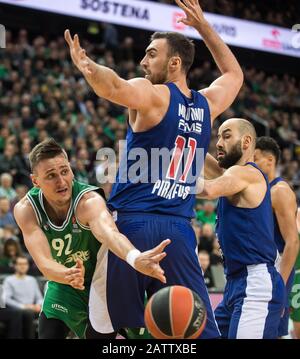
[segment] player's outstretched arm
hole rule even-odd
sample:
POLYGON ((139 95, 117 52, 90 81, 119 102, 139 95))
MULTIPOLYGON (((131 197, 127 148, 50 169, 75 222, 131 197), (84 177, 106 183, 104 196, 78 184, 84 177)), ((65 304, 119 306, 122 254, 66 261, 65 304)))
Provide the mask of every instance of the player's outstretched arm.
POLYGON ((97 95, 115 103, 136 110, 142 110, 150 107, 159 105, 161 100, 161 95, 158 91, 156 86, 153 86, 149 80, 142 78, 136 78, 127 81, 119 77, 116 72, 109 68, 101 65, 98 65, 87 56, 85 50, 81 48, 78 35, 77 34, 72 38, 69 30, 65 30, 65 39, 69 46, 71 58, 76 67, 81 71, 87 81, 97 95))
POLYGON ((14 217, 23 234, 25 244, 29 252, 37 266, 43 275, 49 280, 64 284, 68 284, 77 289, 84 290, 84 278, 85 270, 82 262, 79 258, 76 264, 73 268, 68 268, 61 264, 60 264, 53 259, 47 239, 45 235, 39 226, 33 210, 28 200, 24 198, 14 207, 14 217))
POLYGON ((164 272, 158 263, 167 255, 164 251, 165 247, 170 243, 170 240, 163 240, 160 245, 148 251, 142 253, 137 250, 128 239, 128 238, 119 232, 112 217, 109 212, 103 199, 96 192, 89 192, 83 196, 78 205, 76 215, 80 222, 89 226, 94 236, 104 245, 116 255, 122 259, 125 260, 138 271, 144 274, 160 280, 161 282, 166 283, 164 272))
POLYGON ((273 187, 271 192, 272 200, 272 206, 276 216, 278 223, 280 231, 285 242, 285 245, 281 260, 280 267, 280 272, 283 279, 286 284, 295 263, 299 250, 299 244, 297 226, 296 220, 297 206, 296 199, 295 195, 291 189, 287 184, 281 184, 280 182, 278 186, 273 187))
POLYGON ((244 78, 242 70, 237 60, 229 48, 206 20, 203 13, 198 0, 174 0, 177 4, 185 13, 186 17, 179 19, 180 22, 193 27, 199 32, 212 55, 222 75, 207 88, 200 91, 208 100, 210 108, 212 121, 232 104, 241 88, 244 78))
POLYGON ((214 179, 219 177, 224 173, 224 169, 222 169, 219 165, 217 161, 211 154, 207 153, 205 160, 204 169, 204 178, 208 180, 214 179))
POLYGON ((251 177, 247 171, 244 166, 234 166, 225 171, 223 175, 215 179, 211 180, 205 180, 199 179, 197 195, 198 198, 215 199, 224 196, 224 197, 231 196, 240 192, 246 188, 249 184, 251 180, 251 177))

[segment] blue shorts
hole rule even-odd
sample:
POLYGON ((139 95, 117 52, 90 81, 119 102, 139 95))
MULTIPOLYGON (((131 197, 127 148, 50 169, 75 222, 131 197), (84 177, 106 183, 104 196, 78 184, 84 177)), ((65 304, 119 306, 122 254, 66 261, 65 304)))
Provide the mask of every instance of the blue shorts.
POLYGON ((223 338, 234 339, 276 339, 278 336, 278 329, 282 312, 284 307, 285 293, 284 283, 281 276, 274 267, 263 264, 255 265, 247 266, 244 272, 234 276, 230 276, 227 280, 223 300, 215 310, 216 319, 223 338))
POLYGON ((278 335, 280 337, 284 336, 288 334, 289 318, 290 310, 289 301, 289 297, 292 287, 294 281, 295 273, 295 269, 293 269, 288 279, 285 289, 285 302, 284 313, 280 321, 278 335))
MULTIPOLYGON (((180 217, 150 214, 119 214, 116 223, 120 232, 127 236, 132 243, 141 251, 148 250, 156 246, 163 240, 169 238, 172 242, 166 248, 167 257, 161 261, 161 266, 164 270, 167 281, 166 285, 155 279, 141 274, 136 271, 125 262, 109 252, 107 260, 106 287, 106 298, 100 301, 101 306, 93 306, 103 313, 102 320, 110 321, 106 333, 110 328, 116 331, 121 328, 127 327, 131 328, 144 327, 144 300, 146 292, 148 298, 164 286, 179 285, 185 286, 196 292, 205 303, 207 311, 207 324, 200 338, 219 338, 220 336, 214 316, 196 252, 197 242, 193 229, 189 221, 180 217)), ((100 324, 96 330, 101 331, 100 324)), ((98 324, 101 320, 99 315, 98 324)))

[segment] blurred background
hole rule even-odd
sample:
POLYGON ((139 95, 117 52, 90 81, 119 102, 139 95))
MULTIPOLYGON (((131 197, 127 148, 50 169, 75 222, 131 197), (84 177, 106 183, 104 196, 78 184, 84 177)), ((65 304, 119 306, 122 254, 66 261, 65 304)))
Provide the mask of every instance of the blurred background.
MULTIPOLYGON (((0 48, 0 284, 17 271, 28 273, 36 282, 36 291, 32 295, 33 315, 23 333, 23 337, 36 337, 36 319, 43 293, 45 281, 27 252, 21 235, 13 217, 13 207, 32 186, 28 156, 32 148, 39 142, 49 137, 55 138, 67 151, 75 175, 79 181, 97 185, 97 173, 102 171, 102 164, 96 161, 96 152, 103 147, 110 147, 119 152, 118 141, 125 138, 126 130, 127 110, 97 97, 91 90, 71 62, 63 34, 66 27, 80 35, 82 45, 92 59, 115 70, 120 76, 126 79, 143 76, 139 63, 143 56, 151 34, 151 25, 141 25, 142 18, 151 22, 157 10, 175 12, 174 1, 127 1, 134 9, 121 7, 115 11, 115 15, 122 17, 123 25, 119 25, 119 20, 107 23, 102 21, 110 11, 101 7, 101 1, 73 1, 82 13, 88 6, 90 12, 81 17, 67 16, 71 3, 65 10, 65 14, 35 10, 25 7, 27 2, 0 1, 0 23, 6 27, 6 48, 0 48), (137 15, 141 6, 146 10, 137 15)), ((199 2, 206 13, 225 15, 232 25, 228 27, 220 27, 220 34, 239 30, 239 26, 251 26, 241 46, 230 46, 243 68, 245 79, 244 85, 233 105, 216 121, 209 152, 215 155, 216 130, 223 121, 231 117, 243 117, 252 121, 259 135, 270 135, 278 142, 282 150, 279 172, 294 190, 300 202, 300 52, 288 53, 288 47, 279 36, 291 33, 292 26, 300 22, 300 1, 263 0, 242 1, 230 0, 204 0, 199 2), (256 40, 261 35, 259 30, 263 23, 270 37, 264 40, 265 50, 249 46, 249 39, 256 40), (240 25, 237 19, 248 20, 240 25)), ((216 202, 198 201, 195 207, 195 217, 193 224, 198 240, 199 256, 214 307, 220 300, 225 283, 221 257, 215 235, 216 202)), ((200 39, 196 39, 196 58, 189 76, 189 86, 197 90, 207 87, 219 74, 209 52, 200 39)), ((8 320, 0 317, 0 337, 8 336, 7 326, 8 320)), ((103 188, 108 197, 111 189, 111 184, 104 184, 103 188)), ((21 307, 22 303, 11 303, 12 307, 21 307)))

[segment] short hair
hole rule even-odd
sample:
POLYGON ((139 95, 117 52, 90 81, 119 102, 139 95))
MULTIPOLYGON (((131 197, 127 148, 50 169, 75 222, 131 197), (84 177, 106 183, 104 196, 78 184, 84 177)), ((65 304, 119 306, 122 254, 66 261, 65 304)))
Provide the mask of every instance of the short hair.
POLYGON ((23 254, 18 254, 20 255, 16 255, 18 256, 13 260, 13 264, 16 265, 19 258, 20 259, 25 259, 29 265, 29 261, 28 257, 23 254))
POLYGON ((263 137, 259 137, 256 142, 256 149, 258 149, 264 152, 265 152, 272 154, 275 158, 275 160, 276 166, 280 160, 281 152, 280 148, 278 144, 273 138, 266 136, 261 136, 263 137))
POLYGON ((257 135, 256 132, 254 125, 249 121, 245 119, 238 119, 239 125, 239 130, 242 135, 244 135, 250 133, 255 140, 256 140, 257 135))
POLYGON ((13 179, 13 178, 11 174, 9 173, 3 173, 1 176, 0 180, 2 181, 2 180, 6 178, 10 180, 11 182, 13 179))
POLYGON ((29 160, 32 173, 39 162, 46 159, 50 159, 62 154, 67 158, 68 158, 67 154, 63 148, 52 138, 49 138, 38 144, 33 148, 29 155, 29 160))
POLYGON ((195 45, 193 41, 188 39, 187 37, 182 34, 174 32, 155 32, 151 37, 151 41, 158 39, 166 39, 169 47, 168 55, 171 57, 174 56, 180 56, 182 63, 182 68, 186 75, 188 73, 194 61, 195 55, 195 45))
POLYGON ((245 119, 239 118, 235 119, 238 121, 238 129, 241 136, 249 134, 252 136, 253 140, 252 148, 255 149, 257 135, 256 132, 254 125, 249 121, 245 119))

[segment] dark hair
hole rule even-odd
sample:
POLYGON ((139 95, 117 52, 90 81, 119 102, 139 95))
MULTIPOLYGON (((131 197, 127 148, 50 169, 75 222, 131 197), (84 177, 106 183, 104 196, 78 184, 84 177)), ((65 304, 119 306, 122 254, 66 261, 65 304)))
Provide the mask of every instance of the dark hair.
POLYGON ((37 164, 41 161, 46 159, 50 159, 62 154, 64 154, 67 159, 67 155, 63 148, 52 138, 49 138, 40 143, 33 148, 29 155, 29 159, 31 168, 31 171, 33 171, 37 164))
POLYGON ((258 149, 262 151, 270 153, 275 157, 276 165, 278 164, 281 155, 281 151, 280 148, 278 144, 273 138, 265 136, 261 136, 263 137, 259 137, 256 142, 256 149, 258 149))
POLYGON ((9 256, 8 250, 8 246, 13 245, 16 247, 16 256, 18 257, 22 255, 22 250, 19 243, 15 240, 11 238, 10 238, 5 241, 3 249, 3 255, 8 258, 9 256))
POLYGON ((187 37, 179 33, 171 32, 155 32, 151 37, 151 41, 158 39, 166 39, 169 47, 169 51, 168 54, 170 57, 175 56, 179 56, 182 61, 182 68, 186 75, 189 71, 194 61, 195 53, 195 46, 193 41, 188 39, 187 37))

